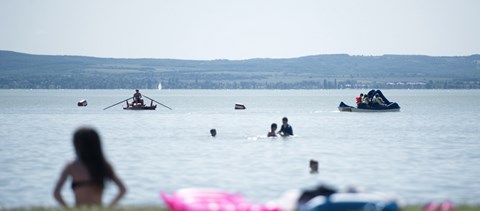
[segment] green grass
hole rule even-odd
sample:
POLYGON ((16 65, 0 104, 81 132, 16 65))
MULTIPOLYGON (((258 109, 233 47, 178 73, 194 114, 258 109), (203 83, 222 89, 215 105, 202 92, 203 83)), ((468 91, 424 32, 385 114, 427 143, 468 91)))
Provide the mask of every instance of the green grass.
MULTIPOLYGON (((127 206, 125 207, 120 207, 111 209, 107 208, 97 207, 81 208, 77 208, 67 209, 70 211, 168 211, 169 209, 162 207, 131 207, 127 206)), ((14 208, 8 209, 0 208, 0 211, 57 211, 64 210, 59 208, 45 207, 30 207, 28 208, 14 208)), ((460 205, 456 206, 456 211, 480 211, 480 205, 460 205)), ((422 205, 408 205, 401 210, 406 211, 422 211, 422 205)))
MULTIPOLYGON (((455 210, 460 211, 480 211, 480 205, 459 205, 454 207, 457 209, 455 210)), ((406 211, 421 211, 423 206, 415 205, 410 205, 405 207, 401 210, 406 211)))
MULTIPOLYGON (((166 211, 170 210, 164 207, 126 207, 111 208, 95 207, 71 208, 66 210, 73 211, 166 211)), ((8 209, 0 208, 0 211, 58 211, 65 210, 58 207, 55 208, 51 207, 30 207, 26 208, 14 208, 8 209)))

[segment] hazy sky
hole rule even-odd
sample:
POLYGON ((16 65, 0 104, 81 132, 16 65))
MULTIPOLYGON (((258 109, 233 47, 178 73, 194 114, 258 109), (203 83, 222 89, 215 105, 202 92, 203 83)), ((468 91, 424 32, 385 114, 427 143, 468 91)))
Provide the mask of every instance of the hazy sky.
POLYGON ((308 55, 344 53, 354 55, 415 54, 441 56, 480 54, 480 0, 277 0, 77 0, 0 0, 0 49, 37 54, 70 55, 79 55, 103 57, 138 58, 218 59, 279 58, 299 57, 308 55))

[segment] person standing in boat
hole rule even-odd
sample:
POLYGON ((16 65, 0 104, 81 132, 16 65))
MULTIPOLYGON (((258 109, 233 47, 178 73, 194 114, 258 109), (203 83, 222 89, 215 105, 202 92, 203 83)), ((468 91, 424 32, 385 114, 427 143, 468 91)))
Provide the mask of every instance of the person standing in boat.
POLYGON ((292 136, 293 134, 293 130, 291 126, 291 125, 288 124, 288 119, 287 117, 283 117, 282 120, 282 125, 280 129, 279 134, 282 136, 292 136))
POLYGON ((133 96, 133 104, 139 104, 143 105, 143 100, 142 98, 141 100, 142 96, 138 89, 136 89, 136 91, 133 96))
POLYGON ((62 188, 68 178, 71 178, 71 187, 74 194, 76 207, 85 206, 102 206, 102 197, 107 181, 111 181, 118 186, 119 191, 109 204, 109 208, 115 206, 118 202, 126 193, 126 189, 123 183, 116 174, 112 166, 105 158, 102 151, 99 134, 94 129, 85 127, 76 130, 73 137, 73 143, 77 158, 65 166, 55 186, 54 193, 54 197, 61 206, 68 209, 68 207, 61 194, 62 188))

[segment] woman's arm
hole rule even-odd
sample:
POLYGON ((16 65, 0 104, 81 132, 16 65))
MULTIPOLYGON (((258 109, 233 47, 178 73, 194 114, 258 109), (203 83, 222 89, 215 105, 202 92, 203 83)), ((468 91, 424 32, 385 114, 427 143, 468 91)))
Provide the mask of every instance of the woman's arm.
POLYGON ((117 195, 112 201, 109 205, 109 208, 111 208, 116 205, 125 194, 126 193, 126 189, 123 183, 117 176, 111 165, 108 165, 111 170, 112 178, 111 178, 116 185, 117 185, 119 189, 119 193, 117 195))
POLYGON ((54 193, 54 197, 60 205, 64 208, 68 208, 67 204, 66 204, 61 195, 61 190, 64 184, 68 177, 69 173, 69 165, 67 165, 63 170, 55 186, 54 193))

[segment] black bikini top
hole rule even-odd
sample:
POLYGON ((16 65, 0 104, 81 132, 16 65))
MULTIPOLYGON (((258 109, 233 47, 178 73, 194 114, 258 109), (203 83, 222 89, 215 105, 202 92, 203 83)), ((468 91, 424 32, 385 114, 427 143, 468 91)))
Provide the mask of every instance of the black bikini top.
POLYGON ((75 189, 82 186, 94 185, 96 184, 92 181, 90 180, 87 180, 83 181, 72 181, 71 188, 74 189, 75 189))

